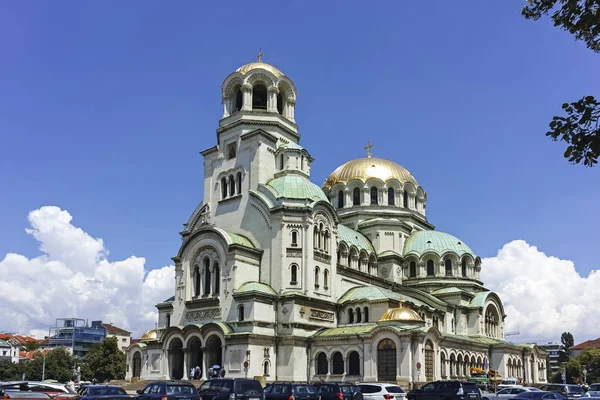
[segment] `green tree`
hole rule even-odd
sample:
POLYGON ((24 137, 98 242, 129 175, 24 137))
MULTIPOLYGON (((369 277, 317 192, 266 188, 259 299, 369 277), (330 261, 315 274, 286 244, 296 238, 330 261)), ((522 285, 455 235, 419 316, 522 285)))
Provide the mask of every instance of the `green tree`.
POLYGON ((23 347, 25 352, 26 351, 34 351, 39 349, 40 347, 39 342, 29 341, 27 343, 26 341, 23 347))
MULTIPOLYGON (((54 379, 63 382, 67 382, 73 378, 73 372, 75 360, 70 353, 65 347, 57 347, 46 354, 45 361, 45 379, 54 379)), ((24 370, 28 380, 41 380, 43 374, 44 354, 38 350, 34 355, 32 359, 26 362, 24 370)))
POLYGON ((569 349, 574 346, 574 340, 573 335, 569 332, 563 332, 561 336, 561 342, 562 344, 561 349, 559 355, 559 362, 561 363, 565 363, 569 361, 569 349))
MULTIPOLYGON (((596 382, 600 381, 600 349, 590 349, 584 351, 576 357, 576 358, 582 367, 585 366, 586 372, 586 382, 596 382)), ((581 376, 583 382, 583 372, 581 376)))
POLYGON ((21 380, 22 376, 23 368, 23 363, 14 363, 9 360, 5 361, 0 361, 0 381, 12 381, 21 380))
MULTIPOLYGON (((569 103, 565 103, 561 106, 568 116, 555 116, 550 123, 550 130, 545 134, 555 141, 561 140, 568 144, 564 157, 574 164, 581 164, 591 167, 597 163, 600 156, 600 103, 593 96, 587 95, 576 101, 569 103)), ((528 0, 529 5, 523 7, 522 12, 523 16, 528 19, 539 20, 542 16, 550 14, 555 26, 567 31, 575 36, 576 40, 584 41, 589 49, 595 52, 600 52, 600 0, 528 0)))
POLYGON ((120 350, 117 338, 110 337, 105 339, 102 343, 96 344, 89 350, 81 370, 82 374, 82 379, 89 380, 95 379, 100 382, 104 382, 108 380, 120 380, 125 378, 126 360, 125 354, 120 350))
POLYGON ((577 358, 572 358, 567 362, 565 366, 566 378, 567 383, 578 383, 582 381, 582 366, 577 358))

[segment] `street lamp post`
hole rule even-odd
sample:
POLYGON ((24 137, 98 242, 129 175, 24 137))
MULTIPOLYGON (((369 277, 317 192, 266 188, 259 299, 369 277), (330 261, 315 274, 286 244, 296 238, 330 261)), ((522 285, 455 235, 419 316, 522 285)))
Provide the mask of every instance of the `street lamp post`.
POLYGON ((587 372, 586 365, 582 365, 583 369, 582 372, 584 376, 583 381, 584 385, 588 384, 587 383, 587 372))
POLYGON ((42 375, 42 383, 45 379, 45 365, 46 357, 46 353, 42 348, 43 358, 42 375))

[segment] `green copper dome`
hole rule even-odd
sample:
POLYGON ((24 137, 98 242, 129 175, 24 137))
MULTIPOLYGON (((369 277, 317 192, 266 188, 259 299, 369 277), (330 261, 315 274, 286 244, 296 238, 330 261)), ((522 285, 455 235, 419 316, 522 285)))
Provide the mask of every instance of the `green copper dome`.
POLYGON ((273 179, 267 183, 266 187, 274 194, 276 198, 301 199, 307 199, 315 201, 323 200, 329 202, 326 196, 320 187, 303 176, 294 174, 288 174, 283 176, 273 179))
POLYGON ((405 242, 403 255, 413 254, 420 255, 428 251, 433 251, 440 255, 441 255, 447 252, 452 252, 457 253, 460 257, 464 254, 469 254, 474 255, 473 251, 459 239, 454 236, 447 233, 436 231, 420 231, 412 233, 405 242))

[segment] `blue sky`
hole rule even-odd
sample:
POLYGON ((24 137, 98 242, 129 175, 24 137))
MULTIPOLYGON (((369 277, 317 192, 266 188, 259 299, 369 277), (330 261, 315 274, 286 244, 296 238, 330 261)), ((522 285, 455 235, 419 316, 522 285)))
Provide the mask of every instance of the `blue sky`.
POLYGON ((340 164, 363 155, 367 140, 374 142, 373 155, 393 160, 409 169, 428 193, 428 218, 437 228, 462 238, 482 257, 493 256, 508 241, 521 238, 548 254, 573 261, 582 275, 598 267, 594 244, 598 236, 600 192, 599 169, 568 165, 562 156, 565 146, 544 137, 550 117, 560 112, 561 103, 599 92, 600 57, 546 20, 531 22, 520 16, 521 1, 436 1, 424 2, 161 2, 157 1, 105 2, 4 2, 0 3, 0 154, 0 259, 9 251, 36 257, 38 243, 25 233, 28 212, 45 205, 57 205, 75 217, 73 223, 95 237, 102 237, 114 260, 133 255, 147 258, 147 269, 170 264, 180 245, 179 231, 202 198, 202 159, 198 152, 215 144, 217 123, 221 115, 220 84, 229 73, 253 59, 261 46, 265 60, 281 69, 299 88, 296 116, 303 144, 315 159, 312 180, 319 184, 340 164))

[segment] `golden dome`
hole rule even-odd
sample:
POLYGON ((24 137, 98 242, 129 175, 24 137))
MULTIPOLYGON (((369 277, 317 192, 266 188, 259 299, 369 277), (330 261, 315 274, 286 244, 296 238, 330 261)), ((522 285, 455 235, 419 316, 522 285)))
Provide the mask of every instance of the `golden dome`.
POLYGON ((157 340, 158 336, 158 329, 152 329, 144 333, 140 339, 142 341, 148 341, 157 340))
POLYGON ((388 309, 379 321, 381 322, 394 321, 413 322, 415 321, 420 322, 424 322, 418 313, 412 309, 401 306, 400 307, 388 309))
POLYGON ((394 178, 402 183, 409 182, 418 187, 416 180, 408 170, 392 161, 385 159, 373 157, 366 157, 349 161, 336 169, 325 181, 323 185, 323 189, 330 188, 338 183, 346 184, 352 180, 357 179, 365 182, 373 177, 385 182, 394 178))
POLYGON ((284 75, 282 72, 275 67, 269 64, 262 62, 253 62, 242 66, 235 71, 243 75, 254 69, 262 69, 266 70, 270 72, 278 78, 284 75))

